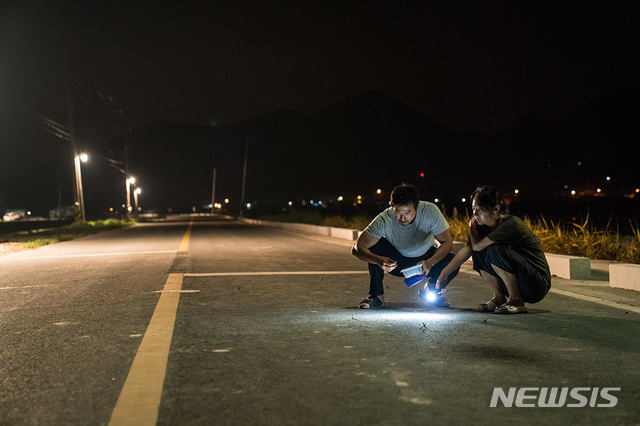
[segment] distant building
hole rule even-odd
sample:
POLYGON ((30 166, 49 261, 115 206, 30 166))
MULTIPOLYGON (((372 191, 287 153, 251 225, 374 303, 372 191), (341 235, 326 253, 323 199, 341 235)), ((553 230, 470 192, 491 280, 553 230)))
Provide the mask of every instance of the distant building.
POLYGON ((49 220, 65 220, 74 218, 74 206, 72 205, 70 206, 65 206, 58 209, 51 209, 49 212, 49 220))

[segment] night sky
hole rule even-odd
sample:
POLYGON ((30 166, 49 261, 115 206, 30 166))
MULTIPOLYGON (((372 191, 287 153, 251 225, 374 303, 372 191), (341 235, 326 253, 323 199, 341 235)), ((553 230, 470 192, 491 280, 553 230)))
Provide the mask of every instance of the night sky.
POLYGON ((450 130, 492 133, 530 116, 562 119, 610 93, 639 89, 640 57, 638 49, 640 2, 632 1, 302 1, 184 1, 177 2, 0 0, 0 175, 3 187, 15 186, 13 170, 40 170, 51 158, 51 150, 63 151, 66 141, 55 140, 44 118, 68 126, 66 68, 68 64, 75 133, 83 145, 90 146, 120 134, 125 129, 165 120, 206 124, 223 124, 286 108, 310 113, 319 111, 363 91, 377 91, 399 99, 450 130))

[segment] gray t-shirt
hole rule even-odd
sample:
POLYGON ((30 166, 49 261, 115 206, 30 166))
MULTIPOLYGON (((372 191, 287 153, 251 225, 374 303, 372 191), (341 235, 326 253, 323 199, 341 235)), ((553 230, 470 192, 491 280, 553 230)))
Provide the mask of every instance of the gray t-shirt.
POLYGON ((434 236, 445 232, 449 227, 448 223, 437 206, 432 203, 424 201, 420 201, 416 211, 416 218, 411 224, 403 226, 397 220, 394 214, 392 206, 382 212, 363 230, 377 239, 384 237, 405 257, 419 257, 434 245, 434 236))

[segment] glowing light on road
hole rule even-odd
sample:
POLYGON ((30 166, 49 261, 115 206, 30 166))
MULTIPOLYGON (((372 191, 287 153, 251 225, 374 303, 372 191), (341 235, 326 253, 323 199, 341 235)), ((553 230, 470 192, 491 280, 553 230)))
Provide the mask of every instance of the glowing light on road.
POLYGON ((460 319, 460 314, 449 311, 412 311, 397 309, 386 309, 380 310, 361 312, 345 315, 344 313, 330 312, 321 312, 313 311, 313 317, 305 316, 304 319, 313 321, 338 323, 339 322, 345 322, 363 321, 368 323, 389 322, 409 323, 407 325, 415 325, 416 329, 426 324, 426 325, 453 321, 460 319))
MULTIPOLYGON (((392 310, 376 311, 375 316, 371 315, 366 318, 373 322, 374 321, 412 321, 423 323, 421 322, 436 322, 449 321, 453 320, 458 315, 449 313, 428 312, 424 311, 420 312, 415 311, 413 312, 390 309, 392 310)), ((359 316, 358 319, 363 321, 363 316, 359 316)))
POLYGON ((427 301, 430 302, 435 302, 437 299, 437 293, 433 291, 427 291, 426 296, 427 301))

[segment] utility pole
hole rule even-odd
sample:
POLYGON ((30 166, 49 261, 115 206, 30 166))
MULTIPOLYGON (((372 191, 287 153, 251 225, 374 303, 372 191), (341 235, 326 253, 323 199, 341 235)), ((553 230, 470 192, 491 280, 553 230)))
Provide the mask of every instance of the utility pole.
POLYGON ((216 168, 213 168, 213 181, 212 186, 211 205, 211 212, 212 216, 214 214, 215 202, 216 179, 216 172, 217 172, 216 168))
POLYGON ((245 192, 246 182, 247 168, 248 148, 249 142, 249 138, 247 137, 245 145, 244 167, 243 172, 242 188, 241 193, 241 210, 239 211, 243 212, 244 211, 245 203, 245 192))
POLYGON ((64 49, 66 87, 67 119, 74 161, 75 178, 74 217, 74 221, 82 220, 86 220, 83 193, 79 154, 78 149, 74 126, 73 109, 70 90, 70 76, 68 56, 68 49, 64 49))
POLYGON ((124 145, 123 149, 124 155, 124 165, 126 182, 126 219, 130 221, 131 215, 131 184, 135 182, 135 179, 132 183, 131 179, 132 179, 129 162, 129 150, 128 135, 125 131, 124 138, 124 145))

